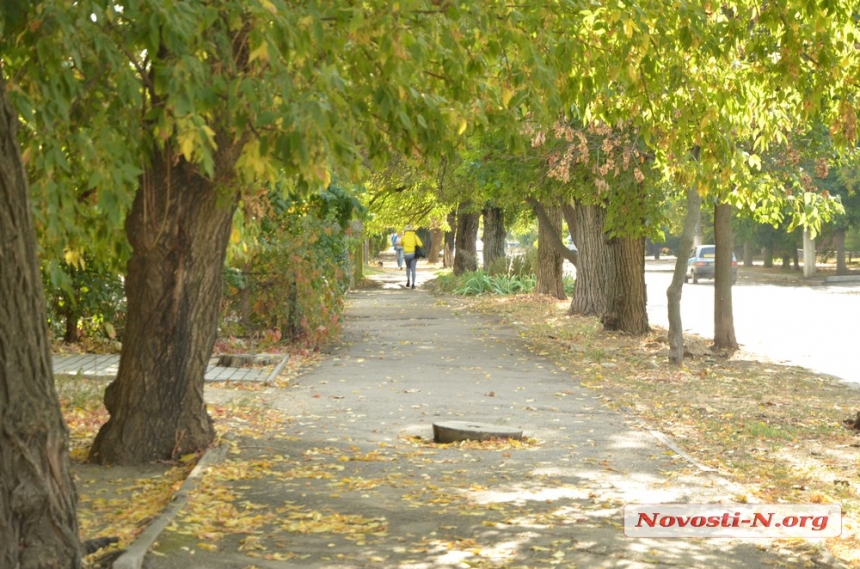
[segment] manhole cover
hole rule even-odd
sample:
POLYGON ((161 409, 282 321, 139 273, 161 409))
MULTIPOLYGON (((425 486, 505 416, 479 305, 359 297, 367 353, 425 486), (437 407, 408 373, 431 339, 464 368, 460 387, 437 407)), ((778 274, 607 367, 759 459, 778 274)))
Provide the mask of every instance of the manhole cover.
POLYGON ((462 421, 447 421, 433 424, 434 439, 435 443, 449 443, 469 440, 482 441, 494 439, 523 439, 523 430, 497 425, 476 422, 462 421))

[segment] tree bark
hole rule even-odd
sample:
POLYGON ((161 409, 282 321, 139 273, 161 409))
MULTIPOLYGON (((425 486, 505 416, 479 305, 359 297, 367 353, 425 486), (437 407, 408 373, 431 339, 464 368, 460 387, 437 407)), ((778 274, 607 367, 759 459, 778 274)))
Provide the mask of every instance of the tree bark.
POLYGON ((774 230, 767 226, 768 234, 767 241, 764 247, 764 252, 763 267, 768 268, 773 268, 774 249, 773 238, 772 234, 774 230))
POLYGON ((634 335, 641 335, 650 331, 646 309, 647 293, 644 275, 644 237, 617 237, 608 241, 610 276, 607 282, 608 287, 608 304, 605 312, 600 316, 605 331, 619 331, 634 335))
POLYGON ((76 343, 78 340, 78 326, 79 316, 78 312, 74 307, 70 297, 61 311, 65 320, 64 342, 69 343, 76 343))
POLYGON ((752 267, 754 264, 754 258, 753 260, 754 253, 754 249, 752 243, 746 242, 743 246, 743 258, 744 266, 748 267, 752 267))
POLYGON ((456 244, 454 256, 453 274, 460 275, 477 270, 477 258, 476 247, 477 233, 479 228, 480 212, 471 211, 472 204, 469 200, 460 204, 457 214, 457 227, 455 240, 456 244))
MULTIPOLYGON (((566 247, 563 240, 560 222, 555 222, 543 205, 533 198, 527 198, 526 201, 532 206, 539 221, 539 244, 543 239, 540 235, 541 227, 549 240, 548 244, 553 248, 558 255, 572 263, 576 267, 578 263, 578 256, 577 252, 572 251, 566 247)), ((571 228, 576 224, 567 217, 565 217, 572 238, 574 237, 571 228)), ((570 210, 564 215, 573 217, 573 206, 567 206, 570 210)), ((563 214, 565 210, 565 206, 559 207, 559 213, 563 214)))
POLYGON ((718 203, 715 207, 714 217, 715 251, 715 277, 714 288, 715 292, 714 313, 714 343, 716 348, 734 350, 738 349, 733 322, 732 291, 733 272, 732 267, 733 237, 731 223, 732 208, 730 204, 718 203))
POLYGON ((575 233, 574 228, 576 225, 576 212, 573 203, 563 203, 561 209, 567 228, 568 232, 572 239, 577 250, 576 252, 567 250, 572 254, 572 258, 567 258, 574 266, 578 277, 579 268, 578 253, 578 245, 575 240, 575 233))
POLYGON ((545 214, 539 217, 538 256, 538 266, 535 293, 549 295, 561 300, 566 299, 563 282, 563 258, 558 249, 557 245, 561 244, 563 249, 567 249, 561 242, 560 234, 562 222, 562 214, 559 206, 543 206, 545 214))
POLYGON ((0 261, 0 418, 0 567, 19 569, 54 568, 79 568, 82 562, 76 515, 76 493, 70 470, 68 430, 64 422, 53 378, 47 320, 28 187, 17 141, 17 115, 7 101, 5 80, 0 72, 0 261))
POLYGON ((836 275, 848 275, 848 270, 846 259, 845 244, 846 232, 844 228, 838 227, 834 230, 833 240, 836 253, 836 275))
MULTIPOLYGON (((156 151, 126 222, 126 230, 133 252, 129 262, 126 286, 128 319, 117 379, 106 388, 105 403, 111 417, 98 433, 91 450, 91 458, 99 463, 140 464, 203 450, 213 441, 215 434, 203 397, 204 375, 217 335, 223 268, 233 215, 238 201, 237 194, 219 193, 219 185, 201 175, 196 166, 182 159, 175 160, 165 152, 156 151)), ((220 167, 231 173, 235 158, 226 150, 216 158, 220 167)), ((230 141, 225 140, 219 148, 230 148, 230 141)))
POLYGON ((439 261, 443 234, 442 230, 437 227, 430 229, 431 239, 430 247, 427 258, 427 263, 438 263, 439 261))
POLYGON ((679 251, 674 268, 672 281, 667 290, 669 330, 668 335, 670 347, 669 361, 676 365, 683 363, 684 353, 684 341, 681 314, 681 301, 683 286, 687 269, 687 256, 686 252, 692 250, 702 200, 694 186, 686 191, 687 203, 687 210, 679 246, 679 251))
POLYGON ((600 316, 605 313, 608 303, 607 295, 608 267, 609 252, 607 242, 603 233, 605 216, 605 209, 600 205, 585 205, 579 204, 574 207, 575 222, 573 226, 573 239, 578 249, 578 258, 576 283, 568 314, 600 316))
POLYGON ((505 225, 504 212, 501 208, 493 206, 487 205, 483 211, 484 228, 482 237, 483 245, 483 267, 489 274, 501 272, 505 270, 504 264, 505 254, 505 240, 507 233, 505 225))
POLYGON ((448 212, 447 221, 450 230, 444 233, 443 267, 448 268, 453 268, 454 263, 455 234, 457 223, 456 211, 448 212))

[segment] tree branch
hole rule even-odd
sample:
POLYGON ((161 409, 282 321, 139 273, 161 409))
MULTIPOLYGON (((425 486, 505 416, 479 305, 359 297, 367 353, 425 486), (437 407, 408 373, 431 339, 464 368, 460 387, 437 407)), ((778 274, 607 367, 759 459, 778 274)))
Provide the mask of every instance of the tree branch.
POLYGON ((568 249, 564 244, 560 235, 555 229, 542 204, 533 198, 529 197, 525 199, 527 203, 532 206, 540 222, 546 226, 545 228, 550 236, 549 243, 556 252, 576 266, 578 263, 578 254, 568 249))

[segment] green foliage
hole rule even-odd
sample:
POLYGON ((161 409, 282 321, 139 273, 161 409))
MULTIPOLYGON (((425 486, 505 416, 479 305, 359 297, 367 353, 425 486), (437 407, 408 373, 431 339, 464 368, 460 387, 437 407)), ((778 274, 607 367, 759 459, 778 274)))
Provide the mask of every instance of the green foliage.
POLYGON ((222 314, 222 332, 235 335, 266 334, 268 339, 302 342, 315 346, 328 340, 339 330, 339 321, 348 284, 350 263, 348 253, 354 239, 350 237, 350 219, 360 208, 350 194, 335 187, 305 199, 273 190, 266 195, 268 206, 259 220, 259 234, 244 254, 225 270, 224 283, 225 293, 222 314))
POLYGON ((42 271, 43 284, 48 301, 47 306, 49 328, 55 337, 61 337, 70 342, 76 342, 84 339, 121 340, 125 321, 126 304, 123 279, 108 266, 89 257, 77 258, 75 263, 64 263, 60 266, 46 266, 42 271))
MULTIPOLYGON (((490 275, 481 270, 473 272, 469 272, 456 277, 453 273, 440 276, 437 280, 440 291, 465 296, 472 296, 488 294, 497 295, 533 294, 536 283, 536 276, 532 274, 502 274, 490 275)), ((565 291, 568 295, 572 295, 575 282, 572 277, 566 276, 564 280, 565 291)))

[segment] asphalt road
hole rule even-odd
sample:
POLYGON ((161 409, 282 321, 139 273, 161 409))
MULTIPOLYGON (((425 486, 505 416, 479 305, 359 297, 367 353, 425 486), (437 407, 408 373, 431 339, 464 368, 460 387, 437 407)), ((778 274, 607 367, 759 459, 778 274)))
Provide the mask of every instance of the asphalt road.
MULTIPOLYGON (((860 366, 858 360, 857 326, 860 321, 860 282, 821 286, 810 286, 756 282, 742 275, 732 291, 732 298, 736 339, 743 349, 772 361, 802 366, 820 373, 832 375, 851 383, 860 384, 860 366)), ((684 286, 682 296, 682 323, 685 330, 709 339, 713 338, 714 282, 707 280, 696 284, 689 283, 684 286)), ((649 270, 645 272, 648 289, 648 313, 650 324, 668 328, 667 298, 665 292, 671 281, 671 272, 649 270)))

